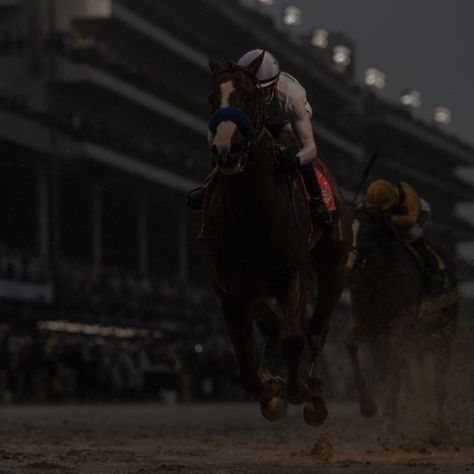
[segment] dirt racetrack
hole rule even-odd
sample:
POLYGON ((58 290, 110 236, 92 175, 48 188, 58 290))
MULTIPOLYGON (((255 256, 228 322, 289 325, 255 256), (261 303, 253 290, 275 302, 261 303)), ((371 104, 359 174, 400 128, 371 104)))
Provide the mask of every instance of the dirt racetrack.
POLYGON ((274 425, 262 419, 255 403, 235 404, 149 405, 23 406, 1 407, 0 443, 0 473, 167 473, 273 473, 390 473, 455 473, 474 472, 474 448, 453 436, 449 441, 440 442, 429 437, 386 436, 381 434, 380 419, 366 421, 360 417, 355 404, 330 404, 330 419, 325 426, 316 429, 307 427, 301 418, 301 408, 292 407, 287 417, 274 425))

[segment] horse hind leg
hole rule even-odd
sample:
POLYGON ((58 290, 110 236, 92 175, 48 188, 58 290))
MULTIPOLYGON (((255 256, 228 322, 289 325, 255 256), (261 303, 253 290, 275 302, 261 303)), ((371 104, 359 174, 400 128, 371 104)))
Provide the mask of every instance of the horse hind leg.
POLYGON ((318 286, 316 306, 308 325, 308 339, 311 352, 311 364, 308 376, 310 391, 310 400, 306 403, 303 415, 306 422, 312 426, 319 426, 324 422, 328 415, 323 393, 323 376, 320 357, 323 348, 329 331, 329 325, 330 317, 334 311, 342 293, 344 282, 344 264, 334 267, 320 265, 318 269, 318 286))
POLYGON ((345 346, 349 353, 355 378, 355 385, 359 395, 359 404, 362 415, 367 418, 373 417, 377 412, 377 405, 369 395, 366 382, 360 367, 359 352, 359 345, 361 341, 361 329, 359 325, 354 325, 345 340, 345 346))

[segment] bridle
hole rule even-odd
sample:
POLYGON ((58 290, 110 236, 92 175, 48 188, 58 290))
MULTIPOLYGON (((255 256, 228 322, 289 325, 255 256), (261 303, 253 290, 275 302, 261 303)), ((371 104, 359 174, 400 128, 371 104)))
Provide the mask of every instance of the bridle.
POLYGON ((240 105, 240 110, 232 107, 218 108, 211 116, 208 124, 210 132, 214 135, 218 124, 225 119, 230 119, 236 123, 240 131, 247 141, 241 148, 240 153, 247 156, 251 149, 260 141, 263 136, 265 131, 264 114, 264 101, 263 94, 258 87, 258 81, 257 77, 245 68, 233 64, 232 66, 217 73, 214 77, 214 85, 219 77, 227 73, 242 72, 250 78, 254 86, 254 91, 246 93, 240 105), (256 99, 250 118, 241 110, 248 101, 255 98, 256 99))

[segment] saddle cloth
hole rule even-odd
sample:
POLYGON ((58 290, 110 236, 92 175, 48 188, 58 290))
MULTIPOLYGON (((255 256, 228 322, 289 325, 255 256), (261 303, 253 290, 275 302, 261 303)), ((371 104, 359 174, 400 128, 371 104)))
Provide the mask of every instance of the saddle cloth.
MULTIPOLYGON (((321 194, 323 203, 327 210, 334 214, 337 210, 337 206, 335 197, 334 192, 331 185, 326 177, 322 171, 318 167, 317 163, 314 163, 314 169, 315 175, 318 182, 321 190, 321 194)), ((311 197, 306 187, 302 174, 300 173, 301 182, 304 190, 308 205, 311 197)))
POLYGON ((333 190, 329 182, 324 174, 315 166, 314 167, 316 176, 320 186, 322 196, 322 200, 327 210, 332 212, 337 210, 336 202, 333 190))

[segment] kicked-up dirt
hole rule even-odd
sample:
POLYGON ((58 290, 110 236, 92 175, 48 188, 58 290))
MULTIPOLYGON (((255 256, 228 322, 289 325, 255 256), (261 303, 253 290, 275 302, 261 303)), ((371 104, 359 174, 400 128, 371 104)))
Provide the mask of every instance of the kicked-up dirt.
POLYGON ((286 418, 273 424, 263 419, 255 402, 237 404, 145 405, 23 406, 1 406, 0 431, 0 473, 178 473, 293 473, 407 473, 474 473, 474 447, 452 434, 441 440, 428 432, 410 436, 402 434, 388 436, 381 434, 381 419, 366 420, 361 417, 355 404, 329 404, 330 418, 321 428, 310 428, 303 421, 300 407, 291 407, 286 418))

